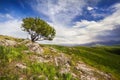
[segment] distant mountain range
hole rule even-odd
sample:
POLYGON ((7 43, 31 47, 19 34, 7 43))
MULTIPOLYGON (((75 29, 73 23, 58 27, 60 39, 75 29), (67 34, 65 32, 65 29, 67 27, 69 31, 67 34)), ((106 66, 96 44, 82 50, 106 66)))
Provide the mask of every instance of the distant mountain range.
POLYGON ((120 45, 120 41, 117 41, 112 40, 108 41, 100 41, 94 42, 83 44, 60 44, 58 45, 67 46, 109 46, 116 45, 120 45))
POLYGON ((105 45, 109 46, 116 45, 120 45, 120 41, 117 41, 112 40, 108 41, 104 41, 106 42, 101 41, 97 42, 93 42, 85 44, 81 44, 81 46, 95 46, 100 45, 98 46, 102 45, 100 46, 105 45))

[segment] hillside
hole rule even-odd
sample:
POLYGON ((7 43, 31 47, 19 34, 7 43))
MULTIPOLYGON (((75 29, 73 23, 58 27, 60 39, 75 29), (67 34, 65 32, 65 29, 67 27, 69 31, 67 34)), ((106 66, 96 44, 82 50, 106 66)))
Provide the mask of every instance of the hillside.
POLYGON ((0 38, 0 80, 120 80, 120 46, 113 46, 107 47, 109 46, 95 47, 82 47, 78 46, 74 47, 69 47, 54 45, 45 45, 37 43, 32 43, 31 41, 23 39, 19 39, 1 35, 0 38))

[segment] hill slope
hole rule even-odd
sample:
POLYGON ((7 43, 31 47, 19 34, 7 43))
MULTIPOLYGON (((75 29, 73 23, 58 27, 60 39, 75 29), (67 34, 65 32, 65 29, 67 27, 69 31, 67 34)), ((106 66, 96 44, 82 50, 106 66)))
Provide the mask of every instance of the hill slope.
POLYGON ((28 40, 22 39, 18 39, 6 36, 0 36, 0 80, 116 80, 114 79, 118 80, 120 79, 119 74, 120 76, 120 53, 119 55, 120 48, 119 46, 109 47, 68 47, 53 45, 41 45, 37 43, 33 43, 28 40))

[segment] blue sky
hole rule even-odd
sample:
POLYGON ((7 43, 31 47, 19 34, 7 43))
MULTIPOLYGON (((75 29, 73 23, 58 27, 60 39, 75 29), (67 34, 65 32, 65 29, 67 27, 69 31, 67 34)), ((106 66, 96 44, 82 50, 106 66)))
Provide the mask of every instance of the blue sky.
POLYGON ((44 43, 63 44, 84 44, 94 42, 105 42, 116 41, 120 41, 120 31, 119 33, 120 27, 120 0, 0 0, 0 34, 13 36, 16 37, 27 38, 28 36, 28 34, 27 33, 22 31, 20 27, 22 23, 22 19, 26 17, 39 17, 46 21, 47 22, 56 29, 57 33, 55 39, 52 41, 44 41, 40 43, 44 43))

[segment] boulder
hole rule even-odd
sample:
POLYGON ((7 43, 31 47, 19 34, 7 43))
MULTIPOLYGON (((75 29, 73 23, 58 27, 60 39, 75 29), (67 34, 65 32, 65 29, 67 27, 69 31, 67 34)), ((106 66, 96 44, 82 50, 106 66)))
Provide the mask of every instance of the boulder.
POLYGON ((38 43, 34 43, 30 42, 31 43, 27 43, 26 45, 29 49, 30 51, 38 54, 42 54, 44 52, 42 48, 38 43))
POLYGON ((59 55, 54 57, 54 61, 56 66, 63 66, 70 67, 70 58, 68 57, 63 53, 59 53, 59 55))

